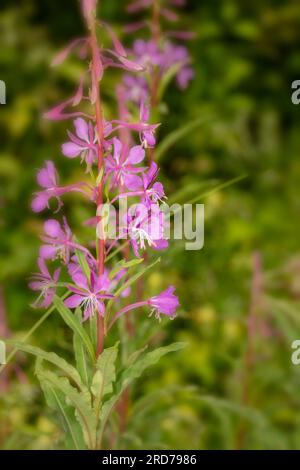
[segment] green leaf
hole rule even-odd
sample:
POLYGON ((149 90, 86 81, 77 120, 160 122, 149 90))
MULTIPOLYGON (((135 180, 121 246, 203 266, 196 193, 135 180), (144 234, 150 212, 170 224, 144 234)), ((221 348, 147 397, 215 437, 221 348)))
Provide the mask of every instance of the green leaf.
POLYGON ((106 262, 107 262, 114 257, 127 246, 129 245, 130 241, 128 240, 122 243, 106 257, 106 262))
POLYGON ((56 354, 52 352, 47 352, 37 347, 32 346, 24 344, 25 343, 9 340, 8 343, 14 345, 18 350, 26 353, 31 354, 52 364, 59 368, 69 379, 71 379, 82 392, 86 392, 86 386, 82 383, 81 378, 79 374, 75 368, 62 358, 56 354))
POLYGON ((89 449, 95 449, 96 445, 96 419, 90 404, 85 394, 78 392, 69 382, 66 378, 59 377, 52 372, 41 369, 37 372, 40 380, 60 391, 74 407, 76 411, 76 415, 82 428, 86 443, 89 449))
POLYGON ((118 384, 117 393, 114 395, 107 401, 104 404, 101 411, 101 425, 99 433, 99 440, 101 440, 104 429, 108 418, 112 410, 121 397, 123 393, 126 389, 135 379, 139 378, 146 369, 151 366, 157 363, 162 357, 170 352, 177 351, 186 347, 186 343, 180 342, 176 342, 178 343, 173 343, 167 346, 158 348, 144 355, 139 359, 132 365, 123 371, 120 380, 118 384))
POLYGON ((44 380, 42 375, 40 372, 42 369, 41 364, 42 360, 37 360, 37 363, 35 372, 40 382, 41 387, 44 393, 48 406, 52 409, 58 412, 62 418, 66 434, 66 437, 70 436, 70 439, 67 439, 67 443, 70 442, 70 445, 66 444, 68 448, 77 450, 84 449, 85 447, 81 430, 77 421, 74 414, 74 410, 71 406, 67 406, 65 402, 65 398, 62 392, 56 389, 46 381, 44 380))
POLYGON ((86 277, 89 282, 90 279, 90 269, 87 261, 86 258, 81 250, 77 249, 75 251, 77 259, 82 270, 86 277))
POLYGON ((231 186, 244 179, 247 177, 247 173, 239 176, 224 182, 218 185, 210 190, 208 190, 200 195, 198 195, 192 199, 187 202, 187 204, 193 204, 198 202, 220 191, 221 190, 231 186))
POLYGON ((146 346, 132 353, 128 358, 126 362, 126 367, 131 366, 141 355, 143 353, 148 349, 148 345, 146 345, 146 346))
POLYGON ((116 264, 116 265, 112 270, 109 275, 110 279, 112 279, 123 269, 128 269, 137 266, 137 265, 142 263, 144 260, 143 258, 137 258, 129 261, 123 260, 122 260, 116 264))
MULTIPOLYGON (((82 341, 79 335, 74 331, 73 339, 74 351, 77 369, 79 373, 84 384, 88 387, 89 381, 89 369, 87 361, 85 349, 83 345, 82 341)), ((82 313, 80 308, 75 310, 75 315, 78 321, 80 322, 82 318, 82 313)))
POLYGON ((113 384, 116 379, 116 375, 115 364, 118 354, 119 342, 118 342, 112 347, 104 349, 102 353, 99 357, 96 364, 97 371, 100 371, 102 376, 102 386, 100 391, 102 399, 106 394, 112 393, 113 389, 113 384))
POLYGON ((124 371, 122 375, 122 386, 123 390, 135 379, 141 376, 142 373, 149 367, 157 363, 162 357, 170 352, 175 352, 186 347, 187 343, 181 342, 177 342, 171 344, 167 346, 161 347, 149 352, 141 357, 131 366, 124 371))
POLYGON ((117 297, 125 290, 134 283, 148 271, 161 261, 161 258, 159 258, 154 261, 154 262, 147 266, 143 268, 134 275, 127 280, 115 293, 115 297, 117 297))
POLYGON ((97 317, 96 315, 92 315, 89 319, 89 324, 90 336, 94 350, 96 351, 97 345, 97 317))
POLYGON ((158 94, 157 92, 159 102, 161 101, 165 91, 167 87, 173 78, 175 77, 182 66, 182 63, 177 63, 172 66, 164 73, 159 85, 158 92, 158 94))
POLYGON ((100 393, 101 388, 102 390, 103 384, 103 375, 101 371, 99 370, 97 370, 94 375, 92 380, 91 391, 93 395, 95 398, 99 397, 100 393))
POLYGON ((93 362, 95 359, 95 352, 91 341, 88 335, 80 322, 71 311, 66 307, 64 303, 59 297, 55 296, 53 302, 53 303, 62 317, 65 322, 73 331, 75 333, 80 337, 88 352, 93 362))
POLYGON ((157 147, 155 153, 155 157, 157 161, 162 158, 165 153, 180 140, 190 133, 195 130, 202 125, 207 123, 212 117, 206 116, 202 116, 197 119, 191 121, 170 133, 168 135, 157 147))

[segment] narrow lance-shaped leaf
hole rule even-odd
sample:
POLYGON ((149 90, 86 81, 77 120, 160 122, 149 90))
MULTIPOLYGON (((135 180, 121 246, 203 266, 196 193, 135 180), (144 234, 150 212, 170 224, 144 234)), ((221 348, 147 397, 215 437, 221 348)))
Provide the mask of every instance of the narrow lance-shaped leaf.
POLYGON ((41 379, 45 381, 63 393, 68 400, 73 405, 77 412, 76 415, 82 427, 84 434, 86 443, 89 449, 95 449, 96 443, 96 421, 95 416, 91 407, 89 403, 87 402, 86 395, 78 392, 75 388, 70 385, 69 381, 65 378, 59 377, 53 373, 49 371, 42 370, 38 372, 41 379))
MULTIPOLYGON (((87 361, 85 349, 82 341, 80 336, 74 331, 73 339, 74 351, 77 369, 79 373, 84 384, 88 386, 89 382, 89 367, 87 361)), ((82 314, 80 308, 76 308, 75 315, 78 321, 80 322, 82 318, 82 314)))
POLYGON ((90 279, 90 269, 87 261, 86 258, 81 250, 76 249, 75 251, 78 262, 83 272, 88 280, 90 279))
POLYGON ((10 340, 8 343, 13 344, 18 350, 26 353, 31 354, 52 364, 59 368, 68 378, 72 380, 81 391, 86 392, 86 387, 82 382, 79 374, 75 368, 62 358, 56 354, 52 352, 47 352, 39 348, 19 342, 10 340))
POLYGON ((129 261, 123 260, 117 263, 116 265, 111 271, 109 275, 110 279, 112 279, 123 269, 128 269, 137 266, 137 265, 142 263, 144 260, 143 258, 138 258, 129 261))
POLYGON ((112 347, 106 348, 99 357, 97 361, 96 366, 97 370, 102 373, 103 380, 101 393, 101 397, 103 397, 107 394, 111 393, 113 390, 113 384, 116 378, 116 372, 115 363, 118 355, 119 341, 112 347))
POLYGON ((101 425, 98 438, 101 442, 103 432, 108 418, 112 410, 120 398, 122 394, 125 390, 136 378, 140 377, 145 370, 149 367, 157 363, 162 357, 170 352, 178 351, 186 346, 186 343, 181 342, 177 342, 164 347, 157 348, 157 349, 146 354, 141 357, 133 364, 125 370, 121 375, 118 386, 116 394, 114 395, 106 402, 104 404, 101 411, 101 425))
POLYGON ((63 319, 70 328, 77 334, 78 334, 86 348, 93 362, 95 359, 95 352, 91 341, 87 333, 82 325, 79 321, 71 311, 71 310, 66 307, 64 303, 59 297, 55 296, 53 302, 58 311, 61 315, 63 319))
POLYGON ((83 438, 82 432, 78 422, 75 417, 74 412, 74 408, 66 405, 66 401, 63 393, 56 389, 48 382, 44 380, 41 371, 43 370, 42 365, 42 359, 37 359, 35 370, 38 379, 45 396, 46 401, 49 407, 58 413, 61 418, 62 418, 67 436, 66 443, 67 448, 78 450, 86 448, 83 438))

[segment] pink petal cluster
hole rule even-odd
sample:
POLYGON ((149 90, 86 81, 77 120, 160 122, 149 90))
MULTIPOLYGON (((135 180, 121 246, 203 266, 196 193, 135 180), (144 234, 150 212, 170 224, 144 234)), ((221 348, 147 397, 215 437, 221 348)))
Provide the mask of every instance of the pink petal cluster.
MULTIPOLYGON (((162 183, 158 181, 159 169, 152 157, 157 138, 156 133, 158 124, 151 124, 150 92, 145 73, 159 72, 161 78, 175 65, 178 85, 183 89, 192 77, 193 73, 189 65, 190 61, 186 48, 164 40, 160 45, 153 41, 136 40, 131 51, 127 52, 110 26, 103 22, 95 22, 97 0, 82 0, 82 10, 88 25, 92 24, 96 28, 101 27, 107 32, 112 44, 111 48, 100 48, 95 42, 96 31, 89 27, 93 35, 73 40, 54 60, 54 65, 58 65, 75 52, 78 59, 86 61, 87 56, 93 57, 89 71, 90 83, 86 83, 86 72, 80 77, 74 95, 47 112, 44 117, 55 120, 73 119, 73 129, 66 132, 68 137, 61 147, 62 156, 72 160, 78 158, 78 163, 86 165, 85 179, 90 178, 90 183, 82 182, 61 186, 54 163, 48 159, 36 175, 40 190, 33 195, 32 208, 35 213, 50 208, 50 199, 56 199, 59 210, 62 205, 62 196, 72 191, 80 192, 94 208, 94 216, 83 225, 95 226, 99 221, 98 208, 105 199, 116 206, 122 199, 132 203, 125 215, 120 228, 120 239, 114 240, 105 239, 103 247, 106 256, 115 244, 121 254, 122 237, 129 239, 131 248, 126 253, 126 262, 132 253, 137 259, 145 249, 163 250, 169 245, 165 237, 165 218, 159 204, 166 196, 162 183), (99 83, 107 67, 124 69, 126 74, 117 94, 119 115, 117 119, 107 120, 99 106, 99 83), (77 108, 83 100, 89 101, 92 111, 90 115, 77 108)), ((81 308, 84 321, 94 315, 105 317, 107 301, 112 300, 118 310, 114 319, 135 308, 148 306, 158 319, 161 314, 173 318, 179 304, 173 285, 150 299, 123 306, 124 300, 132 294, 131 288, 125 285, 131 271, 121 265, 120 269, 98 269, 99 249, 94 249, 98 241, 90 240, 85 246, 79 243, 64 216, 61 223, 52 217, 45 221, 38 261, 40 272, 33 275, 29 285, 34 291, 41 291, 35 306, 50 307, 59 286, 67 286, 68 296, 63 303, 70 309, 81 308), (55 268, 51 276, 46 262, 62 263, 62 268, 55 268), (59 283, 59 277, 63 268, 68 281, 59 283)), ((171 8, 183 2, 171 0, 170 6, 164 2, 161 14, 172 22, 175 14, 171 8)), ((131 12, 150 7, 152 0, 138 0, 130 4, 131 12)))

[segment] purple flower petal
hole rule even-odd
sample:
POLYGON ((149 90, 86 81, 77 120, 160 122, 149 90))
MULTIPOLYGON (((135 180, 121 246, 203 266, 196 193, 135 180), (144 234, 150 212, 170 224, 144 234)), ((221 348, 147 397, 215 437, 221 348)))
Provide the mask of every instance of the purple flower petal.
POLYGON ((30 289, 35 290, 33 291, 38 291, 43 289, 44 285, 45 284, 41 281, 30 281, 28 285, 30 289))
POLYGON ((84 297, 77 294, 74 294, 67 298, 64 302, 67 307, 71 308, 75 308, 79 306, 84 299, 84 297))
POLYGON ((81 288, 86 290, 88 289, 88 285, 86 277, 82 272, 83 271, 79 270, 73 273, 70 273, 72 279, 75 284, 81 288))
POLYGON ((133 164, 137 164, 141 162, 145 157, 145 150, 141 147, 143 146, 135 146, 131 148, 131 149, 126 160, 126 163, 133 164))
POLYGON ((58 221, 54 219, 48 219, 44 224, 44 231, 46 234, 47 235, 52 238, 57 238, 63 235, 63 232, 60 225, 58 221))
POLYGON ((149 304, 155 308, 160 313, 162 313, 169 316, 173 316, 176 310, 179 305, 178 296, 174 295, 175 287, 171 286, 157 296, 153 297, 149 300, 149 304))
POLYGON ((115 159, 118 164, 120 159, 122 149, 122 145, 119 139, 115 137, 114 139, 113 137, 114 154, 114 159, 115 159))
POLYGON ((139 190, 142 186, 142 180, 139 176, 131 174, 127 174, 125 175, 124 176, 124 183, 126 187, 130 190, 135 191, 139 190))
POLYGON ((89 128, 88 124, 85 120, 81 118, 78 118, 74 120, 74 124, 76 131, 77 136, 84 141, 88 143, 89 143, 89 128))
POLYGON ((50 279, 50 276, 49 271, 47 267, 44 259, 42 258, 38 258, 38 264, 40 271, 42 274, 50 279))
POLYGON ((56 185, 56 170, 54 165, 52 161, 47 161, 45 167, 38 171, 37 176, 37 181, 40 186, 44 188, 48 188, 52 187, 56 185))
POLYGON ((55 289, 48 289, 45 295, 44 300, 40 303, 39 307, 43 308, 47 308, 51 305, 53 298, 55 294, 55 289))
POLYGON ((37 213, 42 211, 47 208, 48 204, 48 200, 49 198, 47 194, 45 193, 37 193, 37 194, 32 201, 31 206, 32 210, 37 213))
POLYGON ((69 158, 74 158, 78 156, 83 150, 83 148, 78 146, 78 145, 71 142, 67 142, 69 143, 64 143, 62 146, 62 154, 69 158))
POLYGON ((93 317, 93 309, 91 305, 88 305, 84 310, 84 314, 83 321, 85 321, 91 317, 92 315, 93 317))
POLYGON ((39 255, 41 258, 46 259, 55 259, 57 251, 57 248, 53 246, 49 245, 42 245, 40 248, 39 255))

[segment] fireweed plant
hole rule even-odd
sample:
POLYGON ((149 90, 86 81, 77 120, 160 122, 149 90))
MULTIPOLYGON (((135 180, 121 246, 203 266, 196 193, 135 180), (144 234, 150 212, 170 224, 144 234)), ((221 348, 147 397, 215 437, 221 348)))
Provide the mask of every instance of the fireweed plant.
MULTIPOLYGON (((162 315, 174 319, 179 303, 173 285, 149 298, 141 298, 135 285, 161 258, 147 265, 146 250, 159 251, 167 248, 168 243, 164 236, 164 217, 158 203, 166 197, 163 186, 158 180, 158 164, 154 161, 155 133, 158 125, 150 123, 151 106, 157 106, 159 97, 155 91, 170 69, 176 75, 179 87, 184 88, 192 75, 186 50, 164 39, 159 25, 160 13, 173 22, 175 13, 166 6, 155 0, 132 2, 129 7, 130 12, 143 8, 153 7, 152 39, 148 42, 136 41, 130 52, 125 49, 109 25, 96 19, 97 0, 81 0, 81 8, 87 31, 87 36, 75 40, 56 56, 53 65, 60 65, 72 52, 88 64, 88 69, 80 78, 75 94, 46 113, 45 117, 57 121, 70 119, 70 125, 66 139, 61 148, 62 155, 83 167, 83 181, 68 185, 61 184, 54 162, 48 160, 37 174, 38 190, 32 199, 32 210, 37 213, 54 208, 54 215, 46 220, 38 260, 39 272, 33 275, 29 286, 40 293, 34 306, 48 309, 44 318, 56 309, 73 333, 75 367, 53 352, 47 352, 23 342, 14 342, 14 347, 37 357, 35 370, 49 406, 61 415, 67 447, 73 449, 99 449, 111 446, 116 440, 115 434, 122 431, 122 402, 132 382, 165 354, 183 347, 183 343, 176 343, 147 352, 144 348, 126 357, 122 350, 124 339, 122 335, 114 346, 105 348, 105 340, 118 322, 132 314, 145 314, 160 320, 162 315), (95 231, 95 240, 83 246, 75 235, 65 216, 61 216, 64 195, 71 192, 79 192, 94 209, 94 216, 82 223, 95 231), (124 69, 124 76, 116 91, 119 114, 116 119, 109 120, 104 116, 102 102, 102 77, 108 67, 124 69), (111 238, 107 226, 107 202, 119 211, 125 200, 126 210, 119 219, 117 237, 111 238), (111 49, 101 48, 98 37, 105 32, 112 43, 111 49), (138 119, 132 121, 131 109, 138 109, 138 119)), ((171 4, 178 5, 183 2, 172 0, 171 4)))

